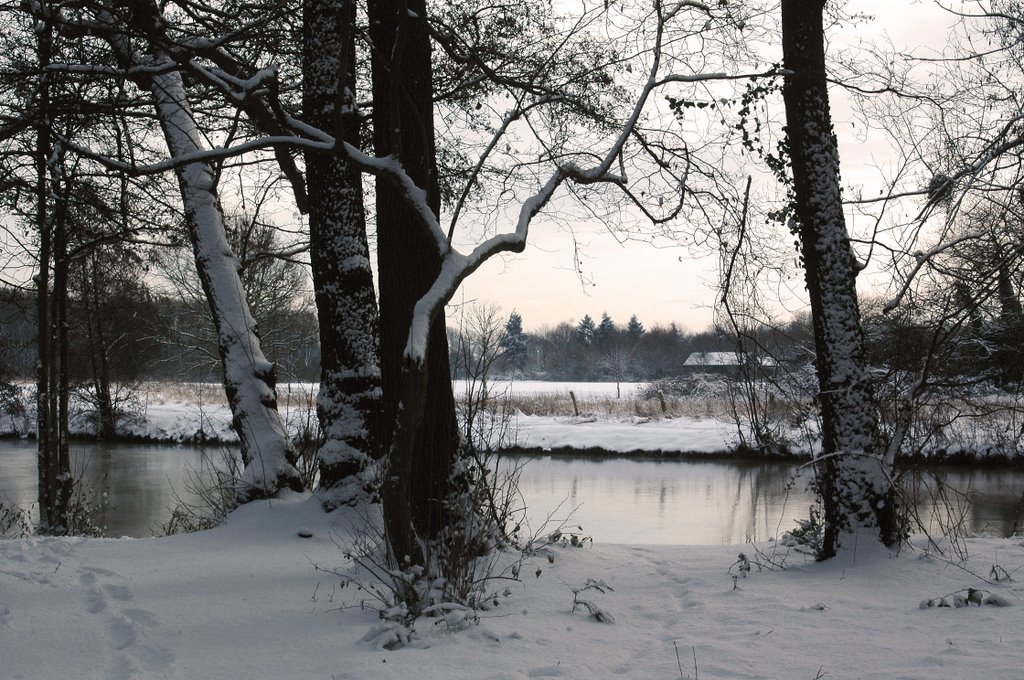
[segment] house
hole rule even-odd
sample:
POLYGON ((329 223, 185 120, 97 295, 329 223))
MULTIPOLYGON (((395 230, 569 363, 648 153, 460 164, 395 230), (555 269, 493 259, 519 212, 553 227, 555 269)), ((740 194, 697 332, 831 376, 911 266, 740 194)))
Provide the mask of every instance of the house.
MULTIPOLYGON (((735 377, 743 364, 756 365, 757 359, 747 354, 731 351, 717 351, 715 352, 692 352, 684 362, 684 374, 693 374, 697 373, 716 374, 735 377)), ((761 367, 770 369, 776 367, 776 362, 770 357, 765 357, 760 362, 761 367)))

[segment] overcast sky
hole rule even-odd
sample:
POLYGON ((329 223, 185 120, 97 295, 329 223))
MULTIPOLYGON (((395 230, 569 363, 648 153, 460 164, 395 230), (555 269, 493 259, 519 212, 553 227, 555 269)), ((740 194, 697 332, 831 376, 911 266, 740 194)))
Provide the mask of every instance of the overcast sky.
MULTIPOLYGON (((518 309, 528 330, 582 317, 585 313, 597 318, 606 310, 617 323, 625 323, 633 313, 648 327, 674 321, 690 330, 700 330, 712 323, 718 260, 715 254, 697 258, 683 246, 660 243, 659 247, 633 242, 622 245, 600 225, 579 224, 573 229, 583 256, 582 267, 586 280, 582 283, 574 268, 574 244, 571 235, 550 225, 531 230, 531 241, 524 254, 492 260, 467 279, 454 302, 482 300, 499 305, 505 313, 518 309)), ((876 16, 874 20, 829 38, 832 49, 848 41, 873 40, 886 34, 895 45, 916 51, 942 48, 950 18, 930 3, 904 0, 847 2, 847 9, 876 16)), ((839 137, 844 186, 862 186, 865 195, 876 195, 883 186, 875 166, 884 165, 891 154, 883 135, 876 132, 865 138, 862 126, 856 126, 841 91, 832 90, 834 123, 839 137)), ((772 60, 781 60, 781 47, 776 48, 772 60)))

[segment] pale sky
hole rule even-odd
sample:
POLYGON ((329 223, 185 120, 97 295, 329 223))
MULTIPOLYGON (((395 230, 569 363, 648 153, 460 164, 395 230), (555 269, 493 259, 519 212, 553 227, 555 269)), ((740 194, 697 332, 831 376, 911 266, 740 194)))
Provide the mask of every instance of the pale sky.
MULTIPOLYGON (((617 323, 624 324, 633 313, 648 327, 674 321, 690 330, 700 330, 712 323, 718 260, 715 254, 697 258, 684 247, 662 244, 658 247, 636 242, 620 245, 601 225, 576 224, 576 238, 583 247, 583 271, 589 282, 582 284, 573 267, 573 241, 569 234, 542 223, 532 229, 531 240, 524 254, 488 262, 464 283, 454 302, 477 300, 499 305, 506 314, 515 309, 523 316, 525 327, 531 330, 569 320, 577 320, 587 313, 596 319, 606 310, 617 323)), ((917 50, 943 47, 949 19, 930 2, 886 1, 872 0, 846 3, 847 10, 874 15, 875 21, 860 24, 843 35, 829 34, 830 46, 887 35, 893 44, 917 50)), ((841 91, 833 87, 831 93, 835 127, 839 138, 844 187, 861 186, 865 195, 877 195, 883 186, 876 166, 883 165, 893 155, 883 134, 874 131, 865 140, 863 127, 852 123, 852 115, 841 91)), ((795 287, 802 289, 799 279, 795 287)))

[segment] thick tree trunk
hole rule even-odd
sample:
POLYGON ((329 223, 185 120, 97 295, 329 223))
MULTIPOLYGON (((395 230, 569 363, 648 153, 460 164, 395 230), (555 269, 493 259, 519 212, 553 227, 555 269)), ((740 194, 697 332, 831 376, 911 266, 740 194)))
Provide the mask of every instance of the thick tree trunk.
MULTIPOLYGON (((275 368, 263 355, 255 321, 250 312, 239 273, 239 262, 228 242, 213 168, 207 163, 193 162, 176 169, 185 215, 185 220, 192 244, 198 273, 216 329, 224 376, 224 386, 233 417, 233 426, 239 438, 245 468, 239 491, 240 500, 271 496, 282 486, 301 490, 302 484, 294 464, 296 456, 277 409, 275 368)), ((202 151, 200 136, 186 97, 181 76, 175 69, 151 78, 151 91, 155 99, 157 115, 171 155, 177 157, 202 151)), ((157 56, 158 63, 168 61, 157 56)))
MULTIPOLYGON (((381 324, 381 362, 385 401, 385 443, 389 458, 383 487, 385 516, 392 548, 399 561, 407 555, 418 561, 416 538, 434 539, 444 524, 444 499, 448 496, 458 440, 443 312, 431 324, 424 364, 408 365, 403 358, 416 302, 430 287, 440 270, 440 254, 431 233, 417 219, 414 211, 389 182, 380 181, 376 188, 381 324)), ((368 13, 373 50, 374 145, 377 156, 391 155, 398 159, 410 177, 424 191, 435 215, 440 207, 433 128, 431 53, 424 0, 369 0, 368 13)))
POLYGON ((823 443, 818 472, 818 490, 825 514, 824 541, 820 557, 829 558, 842 546, 845 533, 861 527, 876 527, 880 541, 889 546, 900 538, 893 488, 887 475, 887 462, 882 458, 874 396, 866 365, 856 286, 857 264, 850 244, 842 211, 837 142, 833 134, 825 74, 823 0, 782 0, 784 66, 788 71, 783 92, 786 112, 788 146, 792 161, 797 226, 811 308, 817 359, 823 443))
MULTIPOLYGON (((321 353, 321 382, 316 406, 324 440, 319 450, 321 485, 325 507, 329 509, 367 497, 374 480, 367 478, 369 462, 381 456, 383 403, 379 358, 377 309, 367 242, 361 175, 342 154, 307 153, 305 157, 310 208, 310 254, 318 315, 321 353)), ((326 130, 332 130, 339 138, 359 146, 359 120, 355 105, 355 42, 353 37, 356 15, 355 0, 304 0, 303 106, 306 122, 326 130)))

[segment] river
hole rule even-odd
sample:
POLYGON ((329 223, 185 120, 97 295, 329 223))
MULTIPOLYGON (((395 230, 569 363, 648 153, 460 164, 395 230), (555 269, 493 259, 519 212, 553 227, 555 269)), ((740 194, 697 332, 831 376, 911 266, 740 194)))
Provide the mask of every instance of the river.
MULTIPOLYGON (((519 455, 507 459, 522 464, 519 487, 527 509, 531 531, 550 531, 562 524, 599 542, 645 544, 737 544, 752 540, 763 541, 793 527, 796 518, 806 517, 814 496, 806 489, 811 471, 791 462, 735 460, 666 460, 638 457, 621 458, 519 455)), ((152 536, 161 532, 179 498, 190 503, 196 499, 189 489, 190 474, 208 464, 221 465, 222 449, 127 443, 74 444, 72 448, 73 467, 93 494, 104 501, 97 520, 108 536, 152 536)), ((934 476, 959 493, 948 493, 942 501, 935 498, 935 480, 913 486, 919 514, 928 521, 938 508, 952 511, 971 531, 1007 535, 1019 528, 1024 473, 1009 469, 945 467, 934 472, 934 476)), ((27 507, 35 502, 36 477, 34 441, 0 440, 0 504, 27 507)))

